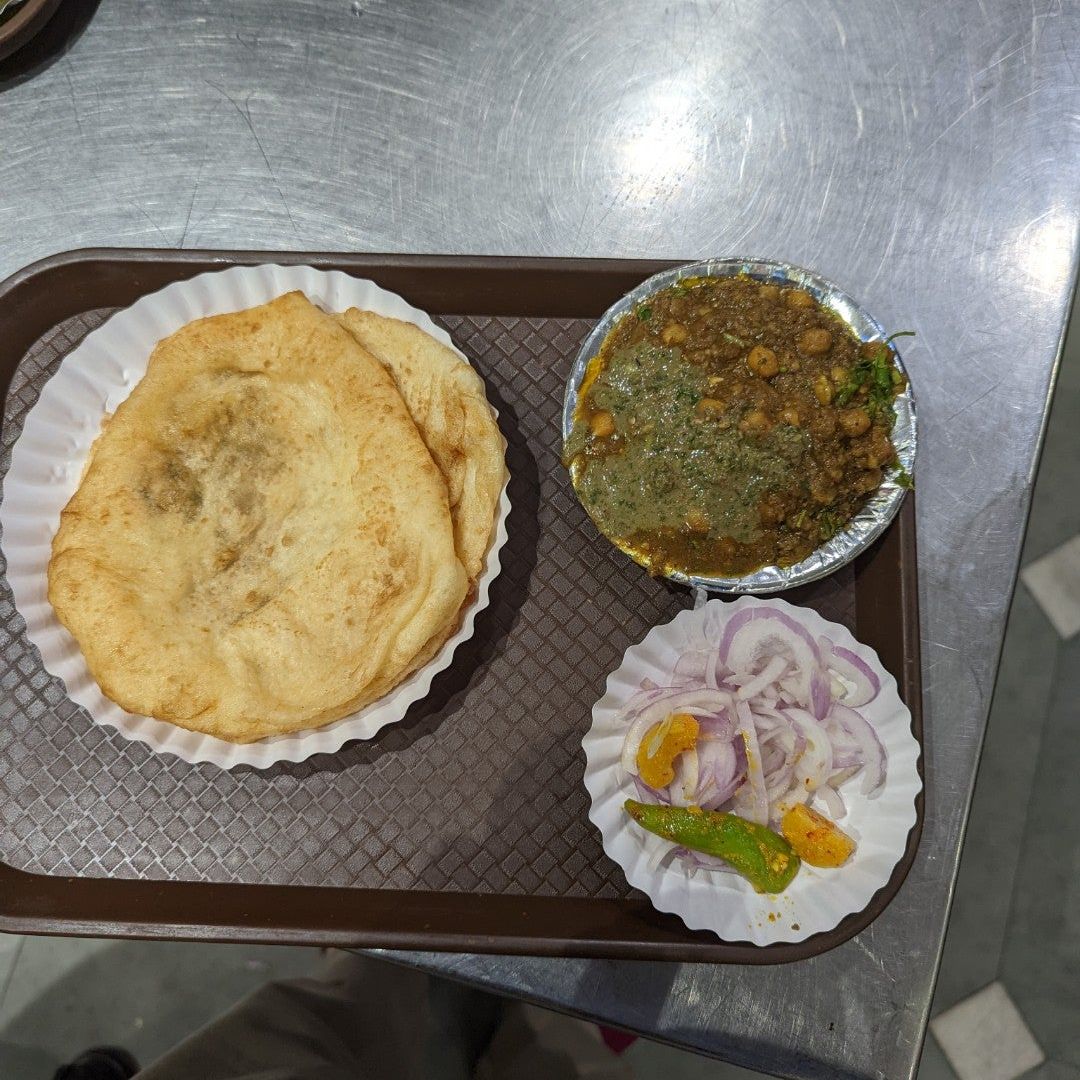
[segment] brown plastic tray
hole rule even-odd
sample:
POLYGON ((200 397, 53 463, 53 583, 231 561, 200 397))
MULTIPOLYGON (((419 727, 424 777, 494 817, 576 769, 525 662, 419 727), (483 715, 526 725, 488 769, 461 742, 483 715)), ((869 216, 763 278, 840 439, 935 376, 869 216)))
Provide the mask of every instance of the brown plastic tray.
MULTIPOLYGON (((23 418, 62 356, 113 311, 175 280, 235 264, 302 263, 373 279, 441 320, 483 374, 507 439, 513 507, 501 573, 473 636, 403 722, 337 753, 261 772, 186 765, 94 725, 42 666, 0 579, 0 929, 17 932, 264 941, 433 950, 772 964, 808 957, 836 946, 867 926, 893 898, 912 864, 922 828, 923 803, 893 876, 864 910, 801 943, 760 947, 687 930, 678 918, 655 911, 605 855, 587 817, 580 741, 607 675, 630 644, 692 602, 688 591, 650 578, 597 534, 576 502, 558 459, 562 388, 577 349, 593 322, 613 301, 668 262, 254 252, 93 250, 61 254, 32 265, 0 284, 0 364, 7 392, 0 473, 5 473, 23 418)), ((892 528, 850 568, 785 596, 850 626, 896 677, 922 744, 914 504, 909 496, 892 528)))

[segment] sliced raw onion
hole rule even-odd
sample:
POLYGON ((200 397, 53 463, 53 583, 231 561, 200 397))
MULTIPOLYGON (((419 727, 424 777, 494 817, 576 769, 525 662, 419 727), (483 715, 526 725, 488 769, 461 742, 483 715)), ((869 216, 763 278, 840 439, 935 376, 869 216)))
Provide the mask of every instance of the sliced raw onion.
POLYGON ((831 714, 838 722, 842 728, 856 740, 863 755, 863 773, 860 791, 865 795, 871 794, 884 784, 886 773, 886 752, 876 732, 866 719, 855 710, 844 705, 834 704, 831 714))
POLYGON ((734 615, 728 622, 719 645, 720 660, 733 672, 759 672, 774 656, 784 656, 792 662, 793 670, 790 681, 799 704, 811 706, 811 682, 814 674, 822 669, 820 650, 812 635, 791 617, 772 608, 748 606, 734 615))
POLYGON ((779 679, 787 670, 791 662, 784 656, 777 655, 771 659, 757 676, 751 678, 741 686, 737 694, 738 699, 745 701, 756 698, 766 689, 779 679))
POLYGON ((702 688, 693 689, 667 688, 663 691, 648 692, 655 696, 639 712, 630 727, 625 738, 621 758, 621 764, 624 770, 631 775, 637 775, 636 757, 642 740, 651 727, 677 712, 688 712, 695 714, 704 711, 705 715, 712 715, 722 710, 730 699, 726 694, 702 688))
POLYGON ((829 811, 830 816, 835 820, 843 818, 846 814, 846 807, 842 797, 839 792, 829 785, 823 785, 819 790, 822 799, 829 811))
MULTIPOLYGON (((875 731, 858 709, 876 698, 882 681, 860 656, 824 637, 816 639, 793 618, 772 608, 747 606, 728 620, 721 633, 692 641, 674 664, 669 686, 658 687, 647 679, 619 713, 626 728, 621 760, 641 799, 736 813, 750 821, 777 826, 789 807, 817 800, 835 820, 848 812, 839 787, 859 775, 863 794, 871 794, 885 782, 886 754, 875 731), (647 786, 637 774, 636 755, 646 734, 676 712, 688 712, 698 719, 697 746, 677 756, 673 782, 660 792, 647 786)), ((693 867, 728 869, 724 862, 678 848, 682 858, 693 867)), ((658 744, 665 734, 660 728, 653 736, 658 744)))
POLYGON ((729 708, 726 707, 716 714, 699 716, 699 733, 702 738, 731 741, 734 736, 737 724, 733 714, 729 708))
POLYGON ((703 809, 718 809, 730 800, 746 778, 746 756, 740 742, 729 739, 728 741, 708 740, 698 745, 700 779, 699 804, 703 809))
POLYGON ((697 794, 699 786, 699 752, 695 749, 691 749, 679 755, 675 762, 675 777, 668 789, 671 803, 678 806, 697 805, 697 794))
POLYGON ((828 668, 837 674, 846 683, 845 692, 839 699, 841 703, 851 708, 860 708, 874 699, 880 691, 880 679, 870 666, 853 652, 845 648, 830 644, 830 650, 825 655, 828 668))
POLYGON ((811 678, 810 701, 810 709, 816 719, 820 721, 825 719, 829 712, 833 702, 831 683, 827 670, 819 670, 812 673, 811 678))
MULTIPOLYGON (((672 694, 676 688, 662 687, 651 685, 647 687, 643 687, 632 696, 620 710, 620 716, 624 723, 631 721, 647 706, 661 697, 672 694)), ((687 688, 677 688, 680 692, 687 688)))
POLYGON ((724 685, 723 678, 727 673, 721 671, 717 652, 714 648, 709 654, 709 661, 705 670, 705 685, 711 689, 729 689, 724 685))
POLYGON ((832 745, 824 728, 807 711, 797 708, 791 708, 785 712, 803 735, 806 741, 806 748, 796 764, 793 779, 811 793, 827 781, 832 772, 832 745))
POLYGON ((736 791, 733 798, 734 812, 748 820, 761 824, 767 824, 769 819, 769 803, 753 715, 748 704, 744 702, 737 702, 736 708, 739 724, 735 738, 741 738, 745 747, 747 766, 747 779, 736 791))
POLYGON ((794 773, 794 764, 786 763, 767 776, 766 788, 770 803, 770 809, 777 800, 783 797, 791 787, 794 773))
POLYGON ((690 651, 681 655, 673 668, 671 680, 671 686, 693 686, 700 687, 706 683, 707 670, 711 664, 715 671, 715 655, 704 651, 690 651))
POLYGON ((646 802, 659 802, 670 806, 670 798, 667 789, 657 790, 650 787, 643 782, 639 776, 634 775, 631 779, 633 780, 637 793, 639 799, 646 802))
MULTIPOLYGON (((786 755, 781 747, 771 742, 767 744, 760 744, 762 756, 762 766, 764 774, 769 777, 784 765, 786 761, 786 755)), ((769 786, 768 779, 765 786, 769 786)))
POLYGON ((829 786, 835 789, 839 787, 858 772, 861 765, 857 766, 841 768, 834 771, 829 781, 829 786))

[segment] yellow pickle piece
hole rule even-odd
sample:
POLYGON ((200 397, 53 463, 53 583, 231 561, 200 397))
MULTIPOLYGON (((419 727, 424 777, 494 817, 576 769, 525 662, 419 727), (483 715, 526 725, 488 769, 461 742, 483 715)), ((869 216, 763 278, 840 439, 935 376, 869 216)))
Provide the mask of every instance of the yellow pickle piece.
POLYGON ((784 815, 781 822, 782 833, 801 860, 810 865, 822 868, 836 868, 842 866, 850 857, 856 847, 855 841, 825 816, 802 804, 797 804, 789 809, 784 815))
POLYGON ((695 747, 700 727, 695 717, 686 713, 674 713, 648 730, 643 738, 636 757, 636 762, 640 779, 651 788, 658 790, 670 785, 675 778, 674 764, 679 755, 695 747))

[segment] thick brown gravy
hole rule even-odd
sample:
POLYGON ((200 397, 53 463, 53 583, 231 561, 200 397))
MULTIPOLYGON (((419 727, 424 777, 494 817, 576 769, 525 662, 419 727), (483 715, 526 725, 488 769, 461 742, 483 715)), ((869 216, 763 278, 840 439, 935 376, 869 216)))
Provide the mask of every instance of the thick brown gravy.
POLYGON ((580 499, 601 530, 657 573, 676 571, 709 576, 740 576, 767 565, 797 563, 846 524, 878 486, 897 455, 889 438, 895 417, 891 403, 904 384, 886 342, 860 343, 848 327, 803 289, 738 278, 688 278, 647 298, 613 328, 586 373, 566 456, 580 499))

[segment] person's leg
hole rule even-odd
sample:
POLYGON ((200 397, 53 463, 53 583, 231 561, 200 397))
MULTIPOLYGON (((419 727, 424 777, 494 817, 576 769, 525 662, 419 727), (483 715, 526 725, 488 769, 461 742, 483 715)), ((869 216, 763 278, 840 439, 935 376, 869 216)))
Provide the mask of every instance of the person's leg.
POLYGON ((604 1042, 597 1027, 593 1024, 519 1002, 507 1005, 502 1023, 474 1071, 477 1080, 633 1080, 632 1070, 604 1042))
POLYGON ((429 1004, 430 1030, 428 1041, 428 1076, 435 1078, 454 1077, 471 1077, 477 1061, 487 1049, 502 1022, 508 1003, 503 999, 449 980, 432 977, 430 981, 428 1000, 429 1004))
POLYGON ((428 978, 421 973, 353 954, 332 953, 322 976, 269 983, 139 1073, 137 1080, 390 1080, 420 1080, 431 1075, 427 1065, 430 1019, 428 978))
POLYGON ((573 1080, 587 1075, 592 1080, 629 1080, 632 1072, 604 1044, 595 1025, 497 997, 386 962, 348 953, 331 953, 320 977, 268 983, 138 1074, 135 1080, 421 1080, 573 1080))

